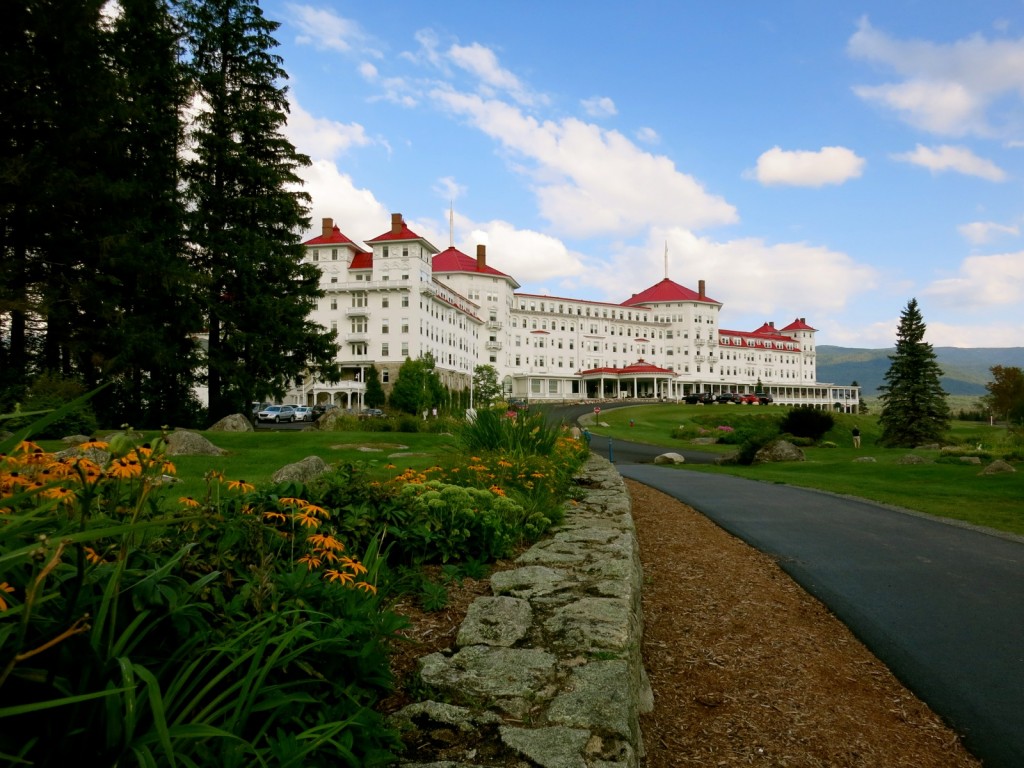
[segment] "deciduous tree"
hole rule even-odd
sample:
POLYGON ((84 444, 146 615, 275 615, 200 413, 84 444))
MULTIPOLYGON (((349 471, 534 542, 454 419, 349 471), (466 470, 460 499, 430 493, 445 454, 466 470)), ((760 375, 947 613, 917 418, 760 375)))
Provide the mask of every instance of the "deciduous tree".
POLYGON ((1024 370, 1018 367, 1006 367, 997 365, 990 368, 993 380, 986 384, 987 395, 982 399, 986 406, 992 413, 1006 421, 1008 429, 1012 423, 1018 424, 1024 421, 1024 370))

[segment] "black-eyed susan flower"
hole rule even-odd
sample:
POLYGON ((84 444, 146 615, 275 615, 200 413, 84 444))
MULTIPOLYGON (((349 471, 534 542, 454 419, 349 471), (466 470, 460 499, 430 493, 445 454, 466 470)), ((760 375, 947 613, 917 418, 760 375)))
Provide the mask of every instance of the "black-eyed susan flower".
POLYGON ((354 577, 352 573, 337 569, 329 569, 324 572, 324 578, 330 582, 340 582, 343 584, 349 584, 354 581, 354 577))
POLYGON ((311 535, 307 538, 307 542, 318 549, 333 551, 344 551, 344 544, 340 541, 329 534, 316 533, 311 535))
POLYGON ((323 564, 322 558, 315 553, 310 553, 299 557, 298 562, 305 564, 310 572, 318 568, 323 564))
POLYGON ((5 581, 0 584, 0 611, 6 611, 10 605, 5 598, 5 594, 13 594, 16 589, 5 581))
POLYGON ((253 484, 247 483, 243 480, 232 480, 227 483, 228 490, 237 490, 243 493, 251 492, 255 490, 255 486, 253 484))
POLYGON ((315 529, 320 526, 321 522, 315 514, 312 514, 305 511, 295 513, 294 520, 304 527, 315 529))
POLYGON ((280 512, 274 511, 265 511, 262 516, 265 522, 272 522, 285 523, 287 520, 286 516, 280 512))
POLYGON ((377 588, 376 586, 363 581, 355 582, 355 587, 369 593, 373 594, 377 594, 377 588))
POLYGON ((179 503, 183 506, 187 508, 197 508, 201 506, 199 502, 190 496, 183 496, 178 499, 179 503))

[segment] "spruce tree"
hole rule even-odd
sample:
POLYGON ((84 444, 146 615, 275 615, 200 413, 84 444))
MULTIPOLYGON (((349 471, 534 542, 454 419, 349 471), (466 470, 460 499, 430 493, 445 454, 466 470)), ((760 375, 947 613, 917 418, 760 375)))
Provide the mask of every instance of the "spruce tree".
POLYGON ((931 344, 924 341, 926 327, 915 299, 911 299, 901 315, 894 354, 889 356, 890 366, 884 377, 885 383, 879 388, 882 410, 879 421, 883 431, 879 442, 885 445, 910 447, 940 441, 948 428, 951 416, 946 398, 947 394, 941 387, 942 372, 931 344))
POLYGON ((194 155, 186 169, 189 206, 188 229, 194 266, 204 281, 198 299, 203 302, 208 340, 206 359, 211 419, 248 410, 249 402, 282 395, 288 383, 308 369, 321 380, 337 380, 333 335, 307 319, 320 292, 316 266, 301 263, 303 252, 298 234, 308 228, 308 195, 294 190, 301 184, 297 171, 310 162, 281 133, 287 117, 286 90, 278 84, 287 77, 279 57, 271 52, 277 44, 272 35, 279 25, 265 18, 256 0, 184 0, 182 5, 191 83, 199 105, 191 136, 194 155))

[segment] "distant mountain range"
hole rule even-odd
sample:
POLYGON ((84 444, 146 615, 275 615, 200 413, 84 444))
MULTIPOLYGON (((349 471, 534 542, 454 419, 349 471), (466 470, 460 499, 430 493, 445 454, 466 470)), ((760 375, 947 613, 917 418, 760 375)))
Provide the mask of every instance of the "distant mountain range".
MULTIPOLYGON (((990 368, 998 365, 1024 368, 1024 347, 998 348, 974 348, 934 347, 938 362, 945 374, 941 381, 946 393, 953 395, 986 395, 985 384, 991 380, 990 368)), ((894 352, 893 348, 883 349, 864 349, 819 345, 817 349, 817 381, 839 384, 849 384, 855 381, 861 386, 863 395, 870 397, 876 395, 890 364, 889 356, 894 352)))

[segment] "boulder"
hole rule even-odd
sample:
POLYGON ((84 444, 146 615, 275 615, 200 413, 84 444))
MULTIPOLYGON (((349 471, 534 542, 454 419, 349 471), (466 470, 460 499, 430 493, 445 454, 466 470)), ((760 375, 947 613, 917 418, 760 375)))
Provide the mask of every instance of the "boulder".
POLYGON ((315 423, 316 429, 323 431, 335 431, 337 422, 344 415, 341 409, 335 408, 325 412, 315 423))
POLYGON ((62 443, 68 446, 77 446, 88 441, 90 437, 80 434, 78 435, 72 435, 61 438, 62 443))
POLYGON ((209 428, 209 431, 242 432, 250 432, 254 431, 254 427, 248 418, 242 414, 236 413, 224 417, 209 428))
POLYGON ((913 454, 906 454, 898 459, 896 463, 900 465, 920 464, 927 463, 923 457, 913 454))
POLYGON ((800 448, 786 440, 779 439, 770 442, 758 451, 754 456, 753 464, 793 461, 804 461, 806 457, 804 453, 800 448))
POLYGON ((168 436, 166 455, 171 456, 194 455, 209 455, 216 456, 223 455, 225 451, 217 447, 204 437, 196 432, 184 430, 176 430, 168 436))
POLYGON ((862 457, 858 457, 853 460, 854 463, 876 463, 876 458, 872 456, 864 456, 862 457))
POLYGON ((685 463, 685 457, 675 452, 668 452, 655 457, 654 462, 656 464, 681 464, 685 463))
POLYGON ((304 483, 328 471, 328 465, 319 456, 308 456, 300 461, 286 465, 274 473, 271 478, 273 483, 290 482, 297 482, 304 483))
POLYGON ((982 462, 980 457, 976 456, 960 456, 959 459, 961 463, 970 464, 980 465, 982 462))
POLYGON ((995 460, 979 473, 981 475, 991 475, 1016 472, 1016 469, 1009 463, 1003 460, 995 460))

